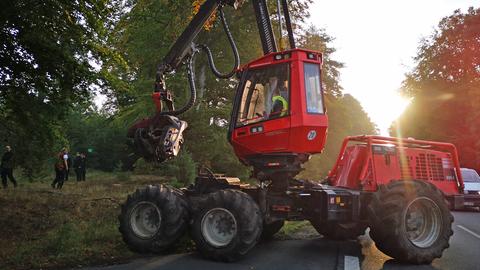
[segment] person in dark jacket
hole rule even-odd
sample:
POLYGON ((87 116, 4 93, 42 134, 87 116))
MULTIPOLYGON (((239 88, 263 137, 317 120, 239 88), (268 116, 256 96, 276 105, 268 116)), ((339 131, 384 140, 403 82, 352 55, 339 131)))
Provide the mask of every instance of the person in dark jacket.
POLYGON ((78 151, 77 153, 73 163, 74 168, 76 176, 76 178, 77 182, 83 181, 82 180, 82 174, 83 168, 82 163, 82 157, 80 153, 78 151))
POLYGON ((86 179, 86 155, 85 153, 81 153, 81 171, 80 169, 81 175, 81 181, 85 181, 86 179))
POLYGON ((14 187, 17 187, 17 183, 13 175, 14 161, 14 156, 12 150, 10 146, 6 146, 5 149, 6 150, 2 157, 0 166, 2 183, 3 184, 3 188, 7 188, 8 187, 7 178, 13 183, 14 187))

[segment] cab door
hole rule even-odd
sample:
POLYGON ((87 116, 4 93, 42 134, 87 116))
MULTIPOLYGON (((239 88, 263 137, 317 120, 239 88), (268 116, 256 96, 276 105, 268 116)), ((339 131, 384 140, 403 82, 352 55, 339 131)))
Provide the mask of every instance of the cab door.
POLYGON ((241 157, 257 154, 285 152, 289 149, 290 123, 290 112, 288 104, 290 103, 289 80, 290 76, 289 71, 289 63, 269 65, 263 67, 247 70, 240 83, 232 116, 230 130, 230 140, 233 147, 237 154, 241 157))

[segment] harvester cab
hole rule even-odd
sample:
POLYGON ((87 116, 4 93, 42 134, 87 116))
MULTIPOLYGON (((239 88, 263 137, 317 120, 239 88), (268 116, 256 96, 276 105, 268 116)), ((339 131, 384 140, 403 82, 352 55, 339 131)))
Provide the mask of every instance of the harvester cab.
POLYGON ((269 54, 246 65, 240 69, 241 79, 238 85, 230 122, 229 139, 237 156, 245 164, 253 166, 255 175, 260 179, 283 172, 295 175, 299 172, 301 163, 305 162, 311 154, 319 153, 323 150, 325 143, 328 123, 320 80, 322 55, 318 52, 301 49, 293 49, 281 52, 269 54))

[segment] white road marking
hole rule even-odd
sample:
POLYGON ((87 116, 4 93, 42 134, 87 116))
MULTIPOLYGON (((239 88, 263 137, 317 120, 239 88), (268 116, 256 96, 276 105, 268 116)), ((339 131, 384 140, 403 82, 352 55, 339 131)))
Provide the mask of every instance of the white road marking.
POLYGON ((344 270, 360 270, 360 265, 358 257, 350 256, 344 256, 344 270))
POLYGON ((461 225, 457 225, 457 227, 458 227, 474 236, 479 239, 480 239, 480 235, 463 226, 461 225))

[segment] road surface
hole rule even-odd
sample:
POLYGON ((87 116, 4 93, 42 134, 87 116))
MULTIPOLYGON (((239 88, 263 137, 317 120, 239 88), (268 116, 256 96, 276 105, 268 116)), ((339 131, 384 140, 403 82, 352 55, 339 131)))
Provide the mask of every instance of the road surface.
POLYGON ((201 269, 218 270, 222 269, 237 270, 254 270, 258 269, 273 270, 293 270, 324 269, 341 270, 345 269, 352 270, 362 269, 367 270, 408 270, 412 269, 419 270, 448 269, 460 270, 465 269, 480 269, 480 212, 454 212, 455 221, 453 225, 454 234, 450 241, 450 248, 445 251, 443 257, 435 260, 431 265, 402 265, 377 250, 371 239, 367 236, 360 237, 358 241, 339 242, 326 240, 321 238, 298 240, 274 241, 261 243, 251 251, 245 259, 235 263, 222 263, 210 261, 203 259, 196 253, 170 255, 143 259, 132 262, 128 264, 103 267, 84 268, 87 270, 182 270, 201 269))

